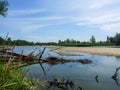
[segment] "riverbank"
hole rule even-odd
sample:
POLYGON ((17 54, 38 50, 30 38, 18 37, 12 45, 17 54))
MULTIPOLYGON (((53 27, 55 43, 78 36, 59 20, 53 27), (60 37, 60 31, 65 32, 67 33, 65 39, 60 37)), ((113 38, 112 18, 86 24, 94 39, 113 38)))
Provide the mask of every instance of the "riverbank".
POLYGON ((60 51, 73 52, 79 52, 91 54, 97 55, 110 56, 120 56, 120 48, 115 48, 111 47, 113 48, 109 47, 49 47, 50 49, 60 51))

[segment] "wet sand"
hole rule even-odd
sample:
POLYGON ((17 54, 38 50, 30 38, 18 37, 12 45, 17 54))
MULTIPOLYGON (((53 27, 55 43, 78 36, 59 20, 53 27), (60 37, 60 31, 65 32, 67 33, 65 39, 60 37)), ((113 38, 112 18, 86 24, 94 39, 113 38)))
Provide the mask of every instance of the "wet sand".
POLYGON ((50 49, 54 50, 55 48, 55 50, 60 51, 74 52, 79 52, 91 54, 97 55, 110 56, 120 56, 120 48, 116 48, 104 47, 61 47, 57 48, 59 47, 54 48, 56 47, 50 49))

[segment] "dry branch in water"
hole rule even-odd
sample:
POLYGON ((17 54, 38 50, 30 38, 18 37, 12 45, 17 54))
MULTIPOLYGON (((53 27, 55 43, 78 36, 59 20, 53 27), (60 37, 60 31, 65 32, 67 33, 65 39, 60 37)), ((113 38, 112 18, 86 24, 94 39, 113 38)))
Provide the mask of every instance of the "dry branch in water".
POLYGON ((64 79, 59 79, 55 77, 54 76, 53 80, 49 81, 47 81, 48 85, 48 89, 52 87, 53 85, 53 87, 57 87, 63 90, 64 89, 65 90, 69 90, 71 88, 73 90, 76 88, 74 87, 79 88, 76 90, 82 90, 82 87, 81 86, 77 86, 74 82, 75 81, 69 80, 69 77, 68 79, 62 78, 64 79))
POLYGON ((48 57, 46 60, 46 62, 53 63, 61 63, 74 62, 78 62, 84 64, 88 64, 92 63, 92 61, 87 59, 79 60, 71 60, 60 58, 62 59, 55 57, 48 57))
POLYGON ((73 81, 71 80, 72 81, 68 80, 70 79, 66 80, 64 78, 61 80, 57 78, 55 78, 51 81, 47 81, 49 85, 48 84, 48 88, 53 87, 51 86, 55 86, 62 89, 68 89, 70 86, 70 88, 74 88, 75 85, 73 81))
POLYGON ((113 76, 111 77, 115 80, 117 80, 117 78, 119 73, 118 72, 120 69, 120 67, 116 68, 116 70, 113 76))
POLYGON ((39 59, 41 59, 43 54, 44 54, 46 47, 44 47, 42 53, 41 51, 41 56, 40 54, 39 59))

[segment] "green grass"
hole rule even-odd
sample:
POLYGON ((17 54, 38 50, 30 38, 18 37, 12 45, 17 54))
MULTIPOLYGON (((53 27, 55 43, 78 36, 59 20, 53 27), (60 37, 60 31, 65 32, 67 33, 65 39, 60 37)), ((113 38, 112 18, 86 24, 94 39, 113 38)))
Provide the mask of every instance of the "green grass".
POLYGON ((37 90, 36 84, 33 82, 35 81, 25 78, 25 76, 27 72, 24 73, 24 75, 20 69, 18 69, 18 65, 13 65, 12 62, 12 58, 8 63, 4 64, 1 62, 0 63, 0 90, 37 90))

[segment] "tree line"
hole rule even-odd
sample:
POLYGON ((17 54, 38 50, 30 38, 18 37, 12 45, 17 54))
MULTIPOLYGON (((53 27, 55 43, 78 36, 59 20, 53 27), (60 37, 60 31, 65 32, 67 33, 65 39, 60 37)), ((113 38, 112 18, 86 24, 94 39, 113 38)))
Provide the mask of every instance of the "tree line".
POLYGON ((59 40, 58 43, 58 45, 69 46, 111 46, 109 45, 113 46, 117 46, 120 45, 120 33, 117 33, 113 36, 109 36, 111 37, 107 36, 107 39, 104 41, 99 41, 97 42, 94 36, 91 36, 90 40, 88 41, 82 41, 84 42, 77 41, 73 39, 67 39, 63 41, 59 40))
POLYGON ((2 38, 1 36, 0 38, 0 45, 7 45, 11 46, 12 45, 22 46, 27 45, 35 45, 33 44, 35 43, 31 42, 24 40, 11 40, 11 38, 7 38, 7 40, 2 38))
POLYGON ((111 37, 107 36, 107 43, 118 45, 120 45, 120 33, 115 33, 117 34, 113 37, 111 37))
POLYGON ((9 45, 15 45, 19 46, 30 45, 51 45, 66 46, 108 46, 113 45, 111 46, 115 45, 113 46, 118 45, 120 45, 120 33, 116 33, 116 35, 112 37, 113 36, 109 37, 108 35, 105 41, 101 41, 97 42, 94 36, 91 36, 90 40, 88 41, 82 41, 82 42, 78 40, 70 39, 62 40, 58 40, 58 42, 44 42, 46 43, 40 42, 38 42, 34 43, 36 42, 31 42, 24 40, 19 40, 21 39, 15 40, 11 40, 11 38, 9 37, 6 39, 5 39, 1 37, 0 38, 0 45, 6 45, 4 44, 9 45))

